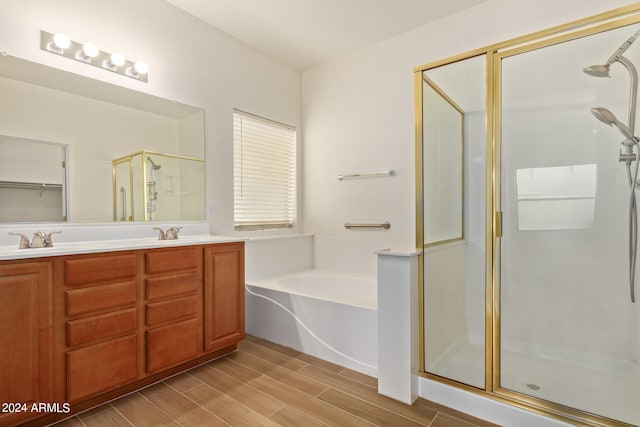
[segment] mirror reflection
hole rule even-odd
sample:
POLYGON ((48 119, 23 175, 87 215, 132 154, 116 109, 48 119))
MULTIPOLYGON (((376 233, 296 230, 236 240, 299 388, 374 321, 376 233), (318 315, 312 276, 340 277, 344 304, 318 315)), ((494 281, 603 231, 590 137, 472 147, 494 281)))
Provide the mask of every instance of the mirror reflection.
POLYGON ((140 151, 113 161, 113 167, 114 221, 152 221, 171 220, 177 218, 184 220, 197 220, 204 210, 204 162, 200 159, 191 158, 147 151, 140 151))
POLYGON ((54 184, 59 185, 55 208, 45 199, 55 193, 31 189, 35 197, 15 197, 12 193, 28 190, 4 189, 0 190, 0 206, 10 206, 10 214, 0 213, 0 222, 36 221, 88 221, 107 222, 121 219, 115 213, 118 188, 114 186, 113 161, 143 150, 162 154, 168 159, 189 159, 190 162, 165 163, 161 176, 156 178, 156 204, 183 206, 182 196, 188 200, 189 209, 167 209, 161 214, 126 215, 127 221, 200 220, 205 219, 204 198, 204 114, 201 109, 160 98, 16 58, 8 56, 0 58, 0 133, 3 137, 2 158, 12 163, 11 167, 2 166, 0 181, 27 183, 31 185, 54 184), (48 170, 60 171, 60 155, 45 154, 45 147, 66 147, 66 170, 65 181, 41 175, 48 170), (28 154, 27 144, 36 147, 37 154, 28 154), (198 166, 198 172, 183 165, 188 163, 198 166))
POLYGON ((0 201, 0 222, 30 221, 34 222, 45 221, 66 221, 66 158, 67 146, 50 142, 16 138, 0 135, 0 201))

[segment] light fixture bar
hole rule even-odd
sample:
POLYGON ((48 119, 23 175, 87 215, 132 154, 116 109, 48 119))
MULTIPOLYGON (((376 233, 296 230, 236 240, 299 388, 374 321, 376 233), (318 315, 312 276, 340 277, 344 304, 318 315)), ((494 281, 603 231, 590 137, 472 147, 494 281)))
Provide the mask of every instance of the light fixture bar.
POLYGON ((98 49, 96 45, 92 43, 80 43, 72 40, 60 33, 54 34, 41 30, 41 49, 45 51, 107 70, 144 82, 148 82, 147 68, 147 64, 142 61, 135 62, 127 59, 118 52, 112 54, 98 49))

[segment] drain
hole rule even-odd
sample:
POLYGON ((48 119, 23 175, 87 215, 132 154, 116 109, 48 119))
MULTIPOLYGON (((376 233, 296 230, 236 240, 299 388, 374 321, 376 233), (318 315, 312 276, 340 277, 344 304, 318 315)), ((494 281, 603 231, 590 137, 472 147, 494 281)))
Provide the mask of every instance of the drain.
POLYGON ((540 390, 540 386, 537 385, 532 383, 528 383, 530 384, 526 384, 525 386, 530 389, 536 391, 540 390))

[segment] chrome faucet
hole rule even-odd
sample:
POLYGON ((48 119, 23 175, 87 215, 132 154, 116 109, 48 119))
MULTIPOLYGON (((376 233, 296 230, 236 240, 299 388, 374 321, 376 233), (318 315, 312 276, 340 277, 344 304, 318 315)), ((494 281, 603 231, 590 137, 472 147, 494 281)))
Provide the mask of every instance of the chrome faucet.
POLYGON ((20 236, 19 249, 36 248, 53 247, 52 234, 59 234, 63 231, 54 231, 47 234, 41 231, 36 231, 30 244, 28 237, 22 234, 10 232, 7 234, 20 236))
POLYGON ((166 232, 166 234, 161 228, 155 227, 152 229, 160 231, 159 232, 158 240, 174 240, 178 239, 178 237, 179 231, 183 228, 181 227, 170 227, 166 232))

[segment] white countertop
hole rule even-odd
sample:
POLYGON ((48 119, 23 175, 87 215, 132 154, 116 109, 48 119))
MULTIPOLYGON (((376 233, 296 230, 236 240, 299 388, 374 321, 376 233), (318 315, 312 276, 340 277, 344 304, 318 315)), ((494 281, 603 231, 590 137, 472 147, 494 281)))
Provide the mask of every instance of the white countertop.
POLYGON ((8 260, 81 254, 155 248, 184 246, 219 243, 235 242, 244 241, 245 239, 234 237, 207 235, 189 235, 185 236, 180 236, 175 240, 159 240, 157 238, 145 238, 115 239, 91 241, 68 242, 56 243, 54 238, 54 246, 49 248, 40 248, 18 249, 17 240, 15 245, 9 246, 0 246, 0 260, 8 260))

